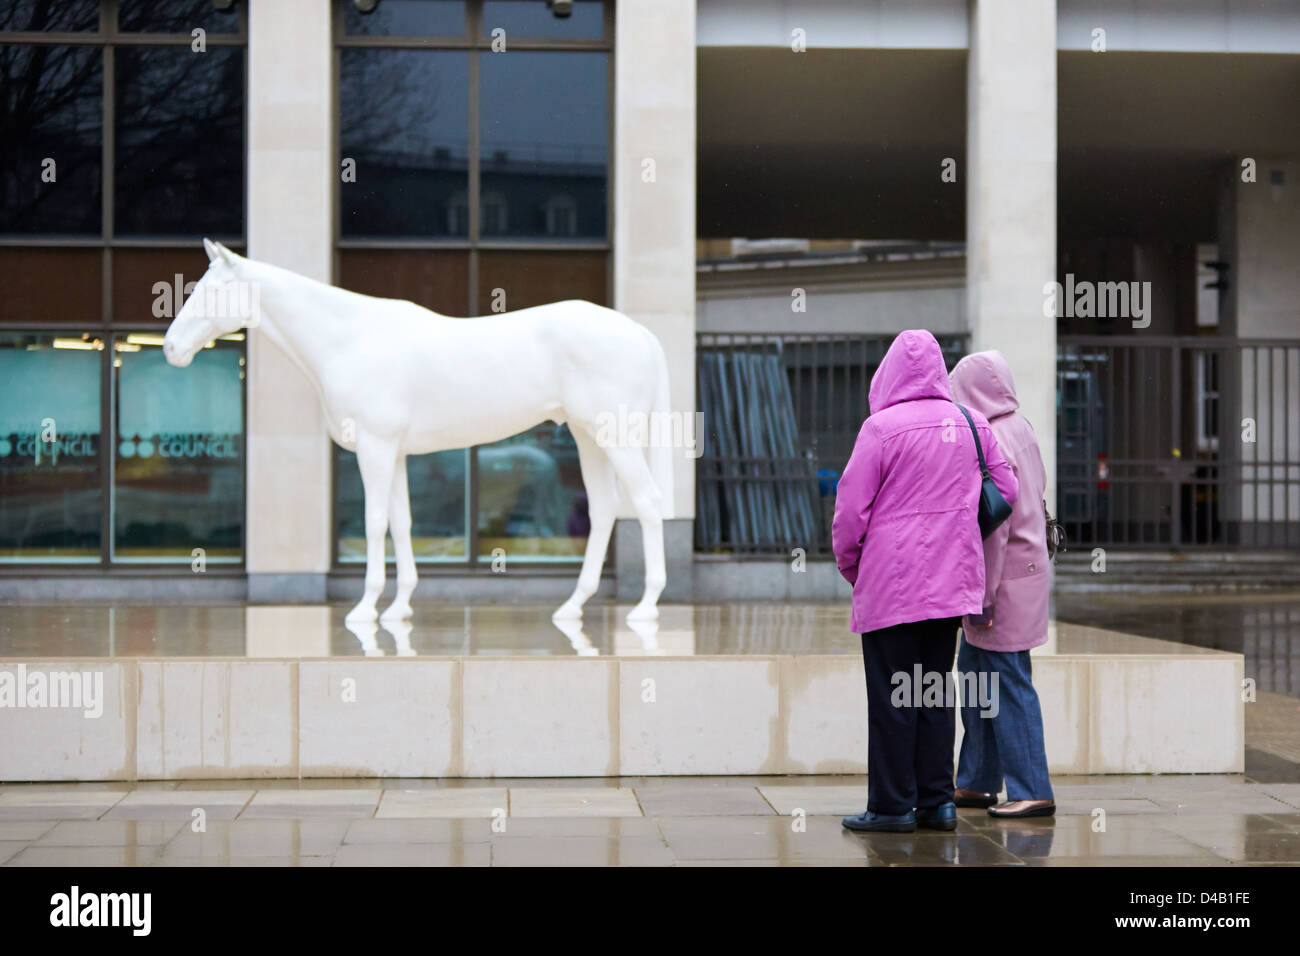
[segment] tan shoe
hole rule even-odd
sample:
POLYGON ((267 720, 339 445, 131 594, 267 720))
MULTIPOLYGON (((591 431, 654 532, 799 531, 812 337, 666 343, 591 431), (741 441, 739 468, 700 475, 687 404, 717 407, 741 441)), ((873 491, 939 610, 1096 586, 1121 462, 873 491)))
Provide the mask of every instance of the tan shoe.
POLYGON ((1020 800, 1016 801, 1008 801, 988 809, 988 816, 1000 818, 1014 818, 1048 816, 1053 816, 1056 810, 1054 800, 1020 800))

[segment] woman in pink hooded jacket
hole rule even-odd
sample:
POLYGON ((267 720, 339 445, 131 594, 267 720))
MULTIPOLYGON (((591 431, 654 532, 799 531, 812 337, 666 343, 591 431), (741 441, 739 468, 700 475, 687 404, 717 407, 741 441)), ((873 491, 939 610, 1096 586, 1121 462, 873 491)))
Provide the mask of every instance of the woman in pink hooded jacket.
MULTIPOLYGON (((977 518, 981 478, 972 430, 953 400, 940 347, 929 331, 911 330, 898 334, 870 382, 870 416, 864 423, 838 485, 832 533, 838 568, 853 587, 852 628, 861 635, 868 696, 868 800, 866 813, 843 821, 852 830, 910 832, 920 826, 951 831, 956 825, 953 784, 955 717, 945 683, 952 666, 960 616, 981 613, 985 589, 983 552, 977 518), (938 699, 926 689, 939 681, 938 699)), ((992 477, 1008 503, 1017 500, 1017 482, 987 421, 976 409, 970 411, 992 477)))
POLYGON ((1056 811, 1047 767, 1040 704, 1032 683, 1029 649, 1047 641, 1051 579, 1043 499, 1046 472, 1032 426, 1017 411, 1019 406, 1008 362, 997 350, 968 355, 955 366, 950 378, 955 399, 986 417, 1019 482, 1019 496, 1008 519, 984 541, 985 583, 982 613, 965 617, 958 659, 958 673, 975 675, 994 691, 995 707, 978 707, 965 700, 961 709, 964 733, 958 767, 955 801, 958 806, 988 807, 990 815, 1000 817, 1048 816, 1056 811), (1005 778, 1008 801, 994 807, 1005 778))

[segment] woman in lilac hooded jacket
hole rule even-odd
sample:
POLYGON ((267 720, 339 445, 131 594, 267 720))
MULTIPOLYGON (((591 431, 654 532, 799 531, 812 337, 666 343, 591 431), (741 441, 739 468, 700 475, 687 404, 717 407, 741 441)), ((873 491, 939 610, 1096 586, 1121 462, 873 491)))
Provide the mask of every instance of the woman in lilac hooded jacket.
POLYGON ((955 367, 950 378, 955 399, 986 417, 1019 482, 1019 496, 1008 519, 984 541, 985 585, 982 613, 965 617, 958 659, 959 674, 977 674, 978 687, 987 688, 993 706, 971 706, 976 702, 965 700, 961 709, 964 733, 958 765, 955 801, 959 806, 989 807, 990 815, 1001 817, 1051 816, 1056 808, 1047 768, 1040 703, 1031 681, 1030 649, 1047 641, 1051 578, 1043 497, 1047 476, 1033 429, 1021 415, 1008 362, 995 350, 965 356, 955 367), (994 807, 1005 778, 1008 801, 994 807))
MULTIPOLYGON (((981 478, 971 427, 954 403, 940 347, 929 331, 911 330, 898 334, 873 377, 869 393, 870 410, 838 485, 832 534, 838 568, 853 587, 852 628, 861 635, 868 697, 868 799, 866 813, 843 820, 850 830, 909 832, 920 826, 949 830, 956 827, 953 784, 954 714, 946 687, 952 665, 960 616, 981 612, 985 590, 983 553, 977 518, 981 478), (926 692, 937 681, 938 695, 926 692)), ((993 479, 1008 502, 1016 501, 1017 482, 987 421, 976 409, 970 410, 993 479)))

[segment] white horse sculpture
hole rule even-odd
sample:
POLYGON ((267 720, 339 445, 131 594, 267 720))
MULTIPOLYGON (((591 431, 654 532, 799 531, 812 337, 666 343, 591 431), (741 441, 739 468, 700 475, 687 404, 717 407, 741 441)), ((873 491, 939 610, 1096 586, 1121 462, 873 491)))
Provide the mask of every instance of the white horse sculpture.
POLYGON ((397 593, 383 620, 407 619, 417 578, 412 546, 406 456, 495 442, 548 420, 568 424, 576 443, 589 504, 590 530, 578 582, 571 596, 552 616, 558 619, 580 618, 584 603, 596 591, 616 513, 620 482, 641 524, 645 558, 645 591, 628 620, 655 620, 656 603, 666 581, 662 520, 671 516, 671 452, 665 443, 650 441, 650 429, 639 429, 637 442, 610 442, 602 422, 669 412, 669 385, 663 348, 651 332, 617 311, 576 299, 471 320, 441 316, 408 301, 375 298, 332 287, 281 268, 247 259, 208 239, 203 240, 211 264, 167 330, 163 350, 169 364, 185 368, 208 342, 244 327, 257 327, 291 358, 317 389, 331 439, 356 452, 364 487, 367 556, 364 597, 347 615, 348 622, 373 622, 385 577, 385 532, 391 528, 397 563, 397 593))

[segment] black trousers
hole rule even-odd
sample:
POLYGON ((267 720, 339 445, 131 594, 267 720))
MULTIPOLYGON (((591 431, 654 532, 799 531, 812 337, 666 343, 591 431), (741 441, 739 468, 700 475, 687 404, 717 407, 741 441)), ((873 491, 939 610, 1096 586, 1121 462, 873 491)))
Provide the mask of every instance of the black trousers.
POLYGON ((947 677, 953 666, 959 617, 901 624, 861 635, 868 697, 869 740, 868 757, 868 811, 892 815, 906 813, 917 808, 932 808, 953 799, 955 712, 946 693, 947 677), (936 673, 940 683, 937 703, 931 694, 929 707, 925 705, 924 677, 936 673), (919 666, 923 686, 916 686, 919 666))

